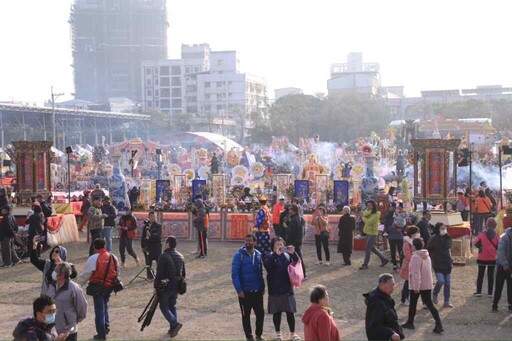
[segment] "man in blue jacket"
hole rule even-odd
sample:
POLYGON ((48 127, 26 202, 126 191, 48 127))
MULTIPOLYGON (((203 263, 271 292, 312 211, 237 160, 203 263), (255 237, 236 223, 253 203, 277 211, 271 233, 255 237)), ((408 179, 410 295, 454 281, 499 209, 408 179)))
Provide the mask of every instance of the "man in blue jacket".
POLYGON ((245 334, 248 341, 259 340, 264 340, 262 336, 264 319, 264 311, 263 298, 265 287, 263 276, 263 263, 261 253, 255 249, 256 241, 256 237, 249 233, 245 238, 245 246, 239 249, 233 258, 232 267, 232 281, 238 296, 240 306, 242 315, 242 323, 245 334), (256 317, 256 339, 253 338, 250 318, 251 310, 254 310, 256 317))

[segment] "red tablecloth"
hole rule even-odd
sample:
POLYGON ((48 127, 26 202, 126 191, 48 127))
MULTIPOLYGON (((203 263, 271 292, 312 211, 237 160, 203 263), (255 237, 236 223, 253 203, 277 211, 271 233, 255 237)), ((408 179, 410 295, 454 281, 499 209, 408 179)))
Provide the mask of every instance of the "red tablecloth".
POLYGON ((73 214, 76 216, 81 216, 82 214, 81 210, 82 204, 81 200, 76 202, 71 202, 71 206, 73 211, 73 214))
POLYGON ((464 236, 471 236, 471 229, 467 226, 449 226, 448 229, 448 233, 453 239, 460 238, 464 236))
MULTIPOLYGON (((62 222, 62 219, 63 215, 61 214, 57 214, 59 215, 53 216, 48 218, 48 227, 49 231, 54 232, 58 230, 62 222)), ((25 226, 26 224, 26 217, 24 216, 16 216, 15 218, 18 225, 19 226, 25 226)), ((1 218, 0 216, 0 220, 1 222, 1 218)))

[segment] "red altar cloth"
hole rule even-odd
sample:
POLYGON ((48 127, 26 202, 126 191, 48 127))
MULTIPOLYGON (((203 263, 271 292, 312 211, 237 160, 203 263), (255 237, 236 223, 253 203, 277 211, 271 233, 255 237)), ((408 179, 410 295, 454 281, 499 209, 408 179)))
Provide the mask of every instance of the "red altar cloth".
MULTIPOLYGON (((62 222, 63 216, 62 214, 57 214, 59 215, 53 216, 48 218, 48 227, 49 231, 54 232, 58 231, 62 222)), ((19 226, 25 226, 26 224, 26 217, 24 216, 16 216, 15 218, 18 225, 19 226)), ((1 220, 2 216, 1 218, 0 216, 0 222, 1 220)))
POLYGON ((448 226, 447 230, 449 235, 454 239, 459 238, 466 236, 471 236, 471 230, 469 226, 470 225, 456 225, 454 226, 448 226))

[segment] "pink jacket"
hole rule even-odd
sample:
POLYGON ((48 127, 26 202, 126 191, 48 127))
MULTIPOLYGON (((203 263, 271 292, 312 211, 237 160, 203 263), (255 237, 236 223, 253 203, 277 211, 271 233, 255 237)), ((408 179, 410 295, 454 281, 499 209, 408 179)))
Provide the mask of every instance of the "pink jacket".
POLYGON ((472 244, 475 245, 480 242, 482 246, 480 251, 478 252, 478 256, 477 261, 485 261, 487 262, 492 261, 496 261, 497 248, 500 238, 500 237, 496 232, 493 239, 491 240, 486 233, 486 231, 484 231, 478 235, 472 244))
POLYGON ((431 262, 428 251, 425 249, 423 249, 418 251, 414 251, 413 255, 412 255, 409 267, 409 289, 414 291, 417 290, 421 291, 433 289, 433 284, 431 262))
POLYGON ((401 278, 405 280, 409 280, 409 266, 412 255, 413 250, 412 249, 412 240, 409 236, 405 236, 404 238, 403 245, 403 252, 404 258, 400 273, 401 278))

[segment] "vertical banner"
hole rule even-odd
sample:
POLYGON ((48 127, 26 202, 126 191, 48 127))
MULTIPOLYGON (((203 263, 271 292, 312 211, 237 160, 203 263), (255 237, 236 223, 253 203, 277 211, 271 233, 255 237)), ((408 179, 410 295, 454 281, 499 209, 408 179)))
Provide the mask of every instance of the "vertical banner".
POLYGON ((192 202, 194 202, 197 195, 201 195, 202 199, 204 200, 208 199, 206 197, 206 180, 197 180, 197 179, 192 181, 192 202))
POLYGON ((335 205, 342 208, 344 206, 348 206, 349 204, 349 185, 348 181, 334 181, 333 197, 333 201, 335 205))
POLYGON ((445 169, 444 151, 437 149, 427 149, 427 190, 427 198, 434 198, 443 196, 444 188, 444 167, 445 169))
POLYGON ((161 200, 166 201, 168 201, 170 197, 171 192, 170 185, 170 180, 156 180, 156 201, 157 203, 161 201, 161 200))
POLYGON ((33 184, 34 182, 34 174, 33 170, 34 162, 33 153, 21 153, 20 156, 23 173, 23 179, 22 186, 20 186, 19 191, 27 191, 34 192, 33 184))
POLYGON ((277 197, 281 196, 288 197, 288 192, 290 185, 290 181, 291 175, 289 174, 279 174, 277 175, 276 176, 276 189, 277 197))
POLYGON ((309 201, 309 180, 295 180, 295 197, 297 197, 299 201, 306 200, 304 201, 309 201))
POLYGON ((174 194, 173 198, 178 205, 186 203, 189 199, 188 197, 187 180, 187 176, 185 175, 175 175, 174 178, 174 194))
POLYGON ((248 215, 244 214, 234 214, 230 216, 231 220, 231 224, 230 237, 232 239, 244 239, 246 235, 247 235, 249 231, 248 220, 248 215))
POLYGON ((211 191, 211 195, 214 199, 215 202, 219 207, 225 204, 225 194, 226 190, 225 181, 225 175, 223 174, 213 174, 212 177, 211 191))

